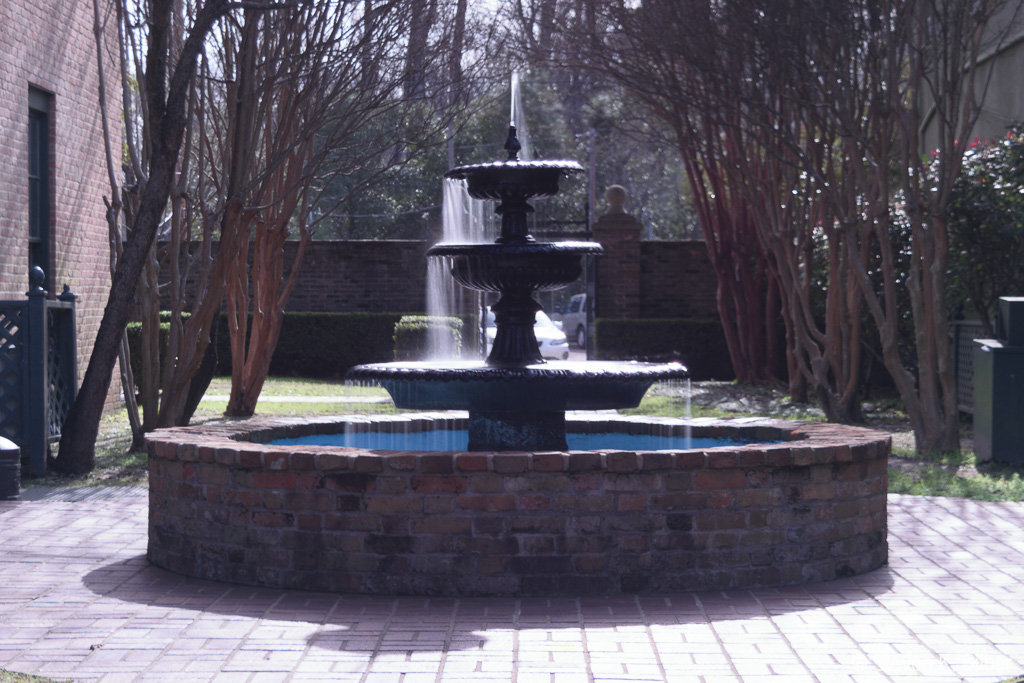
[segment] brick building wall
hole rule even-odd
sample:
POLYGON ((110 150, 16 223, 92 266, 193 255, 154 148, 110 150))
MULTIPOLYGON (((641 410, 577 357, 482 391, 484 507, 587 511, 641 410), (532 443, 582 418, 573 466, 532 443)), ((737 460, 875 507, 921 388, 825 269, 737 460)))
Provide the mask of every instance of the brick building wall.
MULTIPOLYGON (((0 299, 22 299, 28 288, 29 251, 28 218, 29 191, 28 174, 30 88, 40 92, 48 103, 50 196, 49 201, 49 277, 51 295, 58 294, 65 283, 78 297, 77 322, 80 379, 89 356, 109 290, 108 240, 103 195, 109 195, 98 96, 97 56, 93 34, 93 4, 76 0, 5 0, 0 7, 0 174, 0 299)), ((110 106, 111 135, 116 144, 120 140, 119 99, 115 96, 110 106)), ((108 41, 116 46, 116 25, 108 21, 108 41)), ((111 61, 106 67, 109 73, 117 73, 111 61)))

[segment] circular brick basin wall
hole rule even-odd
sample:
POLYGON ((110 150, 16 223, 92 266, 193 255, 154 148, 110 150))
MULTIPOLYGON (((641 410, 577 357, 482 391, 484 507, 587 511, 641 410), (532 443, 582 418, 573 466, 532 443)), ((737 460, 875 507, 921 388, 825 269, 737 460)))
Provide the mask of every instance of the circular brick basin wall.
MULTIPOLYGON (((533 595, 671 591, 776 586, 834 579, 868 571, 885 563, 888 435, 850 426, 757 419, 690 421, 602 417, 568 420, 570 431, 625 431, 644 421, 670 430, 691 424, 694 436, 780 441, 700 450, 513 453, 368 451, 353 448, 267 445, 266 441, 315 433, 336 433, 367 418, 257 420, 163 430, 148 437, 150 500, 148 557, 153 564, 187 575, 244 584, 334 592, 467 595, 533 595)), ((465 419, 419 414, 378 418, 383 429, 406 430, 464 427, 465 419)))

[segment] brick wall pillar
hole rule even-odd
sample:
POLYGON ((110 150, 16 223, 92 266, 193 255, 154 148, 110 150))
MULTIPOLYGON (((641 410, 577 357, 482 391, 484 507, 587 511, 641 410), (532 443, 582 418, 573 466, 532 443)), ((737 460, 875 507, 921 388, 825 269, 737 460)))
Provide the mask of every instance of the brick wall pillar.
POLYGON ((641 243, 641 223, 634 217, 626 213, 623 207, 627 197, 626 189, 613 185, 606 190, 605 197, 609 206, 607 212, 599 217, 593 227, 594 240, 602 244, 605 251, 604 256, 597 259, 597 274, 595 316, 602 317, 638 318, 640 314, 641 243))

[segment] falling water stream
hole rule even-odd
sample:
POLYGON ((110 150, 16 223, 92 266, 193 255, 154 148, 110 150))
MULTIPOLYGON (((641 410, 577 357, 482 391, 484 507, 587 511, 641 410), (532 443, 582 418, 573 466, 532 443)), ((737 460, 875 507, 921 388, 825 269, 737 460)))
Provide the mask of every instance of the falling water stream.
MULTIPOLYGON (((487 241, 486 222, 484 218, 485 202, 473 198, 469 195, 465 181, 445 179, 443 183, 442 224, 442 243, 481 243, 487 241)), ((479 296, 457 284, 450 273, 451 264, 448 259, 434 258, 428 260, 427 287, 427 314, 431 316, 456 316, 477 313, 479 306, 479 296)), ((431 326, 428 331, 429 357, 434 360, 451 359, 459 355, 451 343, 451 337, 441 327, 431 326)))

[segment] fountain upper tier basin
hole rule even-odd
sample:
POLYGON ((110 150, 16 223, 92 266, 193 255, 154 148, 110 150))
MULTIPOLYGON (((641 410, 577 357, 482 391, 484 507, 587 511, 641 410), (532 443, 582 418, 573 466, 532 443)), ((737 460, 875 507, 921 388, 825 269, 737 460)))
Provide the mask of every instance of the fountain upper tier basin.
POLYGON ((379 382, 391 395, 397 408, 413 410, 452 410, 514 412, 562 412, 568 410, 602 410, 637 407, 648 387, 656 381, 683 379, 689 375, 685 366, 677 363, 666 364, 602 361, 553 361, 540 364, 506 367, 490 365, 483 361, 430 361, 371 364, 354 367, 347 375, 347 379, 379 382))
POLYGON ((582 172, 583 168, 578 162, 563 160, 528 161, 510 160, 457 167, 445 173, 445 178, 467 181, 469 194, 476 199, 491 200, 506 200, 510 198, 529 199, 550 197, 558 193, 558 179, 565 175, 582 172))

